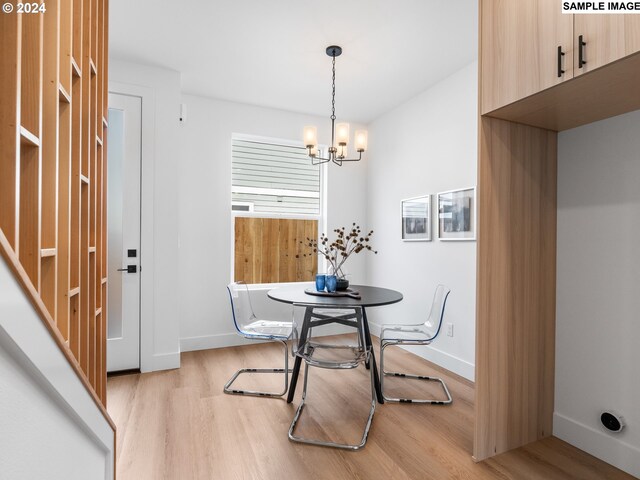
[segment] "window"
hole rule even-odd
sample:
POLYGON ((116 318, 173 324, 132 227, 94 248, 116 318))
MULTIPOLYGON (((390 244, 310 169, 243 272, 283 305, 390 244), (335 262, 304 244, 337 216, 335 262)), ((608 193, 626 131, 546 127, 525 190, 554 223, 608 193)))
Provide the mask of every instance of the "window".
POLYGON ((232 140, 232 209, 239 211, 250 211, 258 213, 309 215, 320 215, 320 168, 311 164, 306 150, 303 146, 279 141, 257 140, 234 136, 232 140))
POLYGON ((317 273, 318 257, 308 250, 306 238, 317 239, 322 216, 321 181, 321 168, 312 164, 303 145, 292 142, 235 135, 232 138, 232 180, 231 197, 234 241, 233 246, 233 279, 251 284, 261 284, 312 281, 317 273))

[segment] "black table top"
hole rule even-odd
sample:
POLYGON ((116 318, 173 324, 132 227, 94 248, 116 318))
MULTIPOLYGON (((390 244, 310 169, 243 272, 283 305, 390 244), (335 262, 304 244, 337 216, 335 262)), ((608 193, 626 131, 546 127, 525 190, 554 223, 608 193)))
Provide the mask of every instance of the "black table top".
POLYGON ((268 297, 276 301, 291 304, 295 303, 312 304, 322 306, 355 307, 368 307, 388 305, 399 302, 403 299, 403 295, 399 292, 389 289, 370 286, 354 285, 350 285, 350 289, 360 292, 361 298, 320 296, 311 295, 304 292, 305 288, 309 288, 309 285, 301 285, 281 287, 273 289, 268 292, 268 297))

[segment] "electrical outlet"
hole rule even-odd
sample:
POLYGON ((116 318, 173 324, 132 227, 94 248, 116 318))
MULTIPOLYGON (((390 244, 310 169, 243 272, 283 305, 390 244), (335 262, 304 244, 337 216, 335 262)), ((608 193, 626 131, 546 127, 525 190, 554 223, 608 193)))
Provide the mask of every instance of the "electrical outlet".
POLYGON ((447 336, 452 337, 454 336, 453 325, 452 323, 447 323, 447 336))

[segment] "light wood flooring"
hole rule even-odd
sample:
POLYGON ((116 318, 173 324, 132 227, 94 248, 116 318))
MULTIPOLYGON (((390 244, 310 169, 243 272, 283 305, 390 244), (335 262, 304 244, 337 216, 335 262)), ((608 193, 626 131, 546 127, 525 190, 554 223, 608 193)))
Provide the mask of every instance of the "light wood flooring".
MULTIPOLYGON (((286 404, 286 400, 225 395, 221 388, 235 370, 241 367, 281 366, 283 361, 281 346, 266 343, 182 354, 182 366, 178 370, 110 377, 108 381, 108 410, 117 426, 117 480, 206 480, 371 479, 487 479, 544 480, 577 479, 632 480, 630 476, 555 438, 550 438, 476 464, 471 459, 473 431, 473 384, 398 348, 387 357, 387 368, 440 375, 444 378, 454 399, 452 406, 396 404, 378 405, 367 444, 363 450, 355 452, 291 443, 286 435, 301 395, 302 384, 299 380, 294 404, 286 404)), ((356 442, 361 434, 369 410, 370 378, 366 369, 360 368, 348 371, 310 369, 307 403, 296 434, 318 438, 356 442)), ((388 383, 390 393, 424 394, 429 389, 421 382, 392 378, 388 383)), ((257 386, 281 388, 281 378, 269 374, 258 378, 255 374, 237 383, 238 388, 257 386)))

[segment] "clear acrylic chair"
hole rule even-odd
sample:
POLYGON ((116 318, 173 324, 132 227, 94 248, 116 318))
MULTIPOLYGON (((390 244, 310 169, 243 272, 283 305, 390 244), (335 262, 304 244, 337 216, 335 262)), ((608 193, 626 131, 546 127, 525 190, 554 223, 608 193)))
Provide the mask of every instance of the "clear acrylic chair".
POLYGON ((385 349, 390 346, 421 345, 429 345, 438 335, 441 329, 447 300, 451 290, 443 285, 437 285, 429 315, 425 323, 415 324, 394 324, 384 325, 380 338, 381 343, 380 352, 381 386, 383 397, 386 402, 447 405, 452 403, 452 398, 446 385, 441 378, 403 373, 384 371, 384 359, 385 349), (387 397, 384 392, 384 380, 386 376, 416 379, 419 380, 439 382, 442 386, 447 400, 427 399, 401 398, 387 397))
MULTIPOLYGON (((356 329, 360 333, 357 337, 358 345, 349 345, 349 346, 362 349, 364 344, 364 333, 359 327, 362 320, 361 317, 361 309, 338 307, 327 307, 329 308, 315 306, 313 309, 314 326, 320 326, 326 324, 339 324, 356 329), (325 322, 320 322, 323 320, 328 320, 325 322)), ((366 363, 368 367, 368 361, 366 363)))
POLYGON ((246 395, 272 397, 279 397, 287 393, 289 384, 289 375, 291 371, 288 367, 288 360, 289 354, 286 341, 291 337, 292 326, 291 322, 285 322, 261 319, 256 316, 253 309, 250 292, 247 285, 243 282, 236 282, 228 285, 227 288, 229 293, 234 324, 238 334, 248 339, 255 340, 274 340, 282 343, 284 352, 284 368, 242 368, 233 375, 225 385, 223 391, 228 394, 246 395), (282 373, 284 377, 284 390, 280 392, 266 392, 235 389, 231 386, 242 373, 282 373))
POLYGON ((295 430, 306 403, 309 378, 309 366, 327 369, 352 369, 357 368, 359 364, 368 362, 371 350, 365 347, 363 321, 361 308, 357 308, 346 311, 324 306, 318 310, 317 305, 293 304, 293 315, 292 353, 305 361, 304 381, 301 402, 297 409, 289 429, 288 436, 291 441, 308 444, 352 450, 358 450, 365 445, 371 425, 376 406, 376 396, 374 382, 374 370, 370 369, 371 379, 371 406, 361 439, 356 445, 302 437, 295 434, 295 430), (341 337, 342 343, 336 343, 322 337, 322 327, 334 323, 338 323, 354 328, 357 339, 356 344, 348 338, 341 337))

